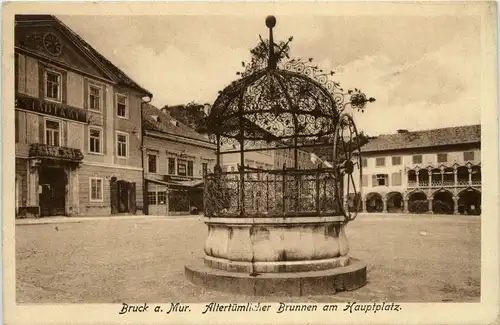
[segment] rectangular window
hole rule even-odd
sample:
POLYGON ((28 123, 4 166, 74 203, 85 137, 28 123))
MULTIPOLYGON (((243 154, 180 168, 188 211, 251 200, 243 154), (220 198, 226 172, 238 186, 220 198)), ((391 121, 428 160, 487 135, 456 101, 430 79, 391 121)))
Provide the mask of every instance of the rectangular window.
POLYGON ((151 205, 156 205, 157 203, 157 197, 156 192, 148 192, 148 204, 151 205))
POLYGON ((185 160, 178 160, 177 163, 177 175, 182 176, 187 176, 187 161, 185 160))
POLYGON ((368 165, 368 159, 366 158, 362 158, 362 167, 367 167, 368 165))
POLYGON ((50 120, 45 120, 45 143, 49 145, 56 146, 60 146, 60 124, 58 121, 50 120))
POLYGON ((392 165, 395 166, 401 165, 401 156, 394 156, 396 157, 392 157, 392 165))
POLYGON ((376 158, 376 166, 378 167, 385 166, 385 157, 380 157, 382 158, 376 158))
POLYGON ((187 175, 189 176, 193 176, 194 174, 194 170, 193 161, 188 161, 187 164, 187 175))
POLYGON ((368 175, 362 175, 362 187, 367 187, 368 185, 368 175))
POLYGON ((401 186, 402 184, 402 177, 401 172, 396 172, 398 173, 394 173, 391 175, 392 181, 392 185, 395 186, 401 186))
POLYGON ((148 172, 151 173, 156 173, 157 171, 157 156, 153 154, 148 154, 148 172))
POLYGON ((61 85, 62 77, 60 73, 58 73, 51 71, 45 71, 45 98, 48 99, 57 101, 61 101, 61 85))
POLYGON ((117 133, 116 140, 117 138, 117 156, 126 158, 128 153, 128 136, 127 134, 117 133))
POLYGON ((168 174, 171 175, 175 175, 175 158, 168 158, 168 174))
POLYGON ((470 152, 465 152, 463 153, 464 161, 474 161, 475 159, 475 153, 472 151, 468 151, 470 152))
POLYGON ((92 153, 101 153, 101 137, 102 133, 101 129, 93 128, 89 128, 89 151, 92 153))
POLYGON ((127 96, 121 94, 117 94, 116 96, 117 110, 117 116, 125 118, 129 117, 128 116, 127 102, 128 102, 127 96))
POLYGON ((388 175, 386 174, 376 174, 378 175, 374 175, 374 181, 375 179, 374 185, 377 186, 388 186, 388 175))
POLYGON ((445 153, 441 153, 437 154, 437 162, 440 163, 446 163, 447 161, 447 154, 445 153))
POLYGON ((202 163, 202 175, 204 176, 208 174, 208 163, 202 163))
POLYGON ((93 85, 89 85, 89 97, 88 101, 90 110, 99 111, 101 110, 101 88, 93 85))
POLYGON ((90 201, 94 201, 101 202, 103 201, 103 182, 102 178, 90 178, 90 201))
POLYGON ((161 191, 157 193, 157 204, 163 205, 166 204, 167 196, 166 197, 166 193, 165 191, 161 191))
POLYGON ((412 163, 415 164, 421 164, 422 162, 422 155, 415 155, 413 156, 412 157, 412 163))

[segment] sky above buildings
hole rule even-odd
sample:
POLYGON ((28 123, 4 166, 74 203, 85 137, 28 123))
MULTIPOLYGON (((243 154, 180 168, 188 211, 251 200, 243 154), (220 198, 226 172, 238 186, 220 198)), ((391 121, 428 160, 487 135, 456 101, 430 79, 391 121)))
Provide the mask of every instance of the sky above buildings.
MULTIPOLYGON (((377 101, 369 105, 364 113, 354 113, 357 127, 370 135, 393 133, 398 129, 418 130, 480 123, 480 67, 481 61, 480 18, 476 16, 395 16, 279 16, 275 32, 275 41, 285 40, 290 36, 294 36, 290 53, 292 57, 313 58, 323 70, 335 70, 334 80, 340 82, 343 88, 360 88, 370 97, 375 97, 377 101)), ((241 62, 250 60, 249 50, 259 42, 259 34, 266 39, 268 34, 263 17, 235 16, 57 16, 66 24, 136 81, 155 95, 152 103, 156 106, 184 104, 194 101, 200 103, 213 103, 219 91, 237 77, 236 72, 242 70, 241 62)))

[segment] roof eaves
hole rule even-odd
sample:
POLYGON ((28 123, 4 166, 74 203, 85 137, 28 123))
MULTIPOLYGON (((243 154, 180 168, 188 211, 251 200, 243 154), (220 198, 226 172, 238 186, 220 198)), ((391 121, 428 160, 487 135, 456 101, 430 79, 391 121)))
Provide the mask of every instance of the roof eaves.
POLYGON ((140 91, 150 98, 153 94, 138 84, 134 81, 125 73, 119 68, 106 58, 87 42, 79 35, 70 28, 59 19, 55 16, 51 16, 53 20, 63 27, 61 31, 68 37, 73 40, 76 46, 83 52, 98 66, 116 82, 124 84, 128 86, 136 89, 140 91), (108 68, 110 67, 117 71, 112 71, 108 68))

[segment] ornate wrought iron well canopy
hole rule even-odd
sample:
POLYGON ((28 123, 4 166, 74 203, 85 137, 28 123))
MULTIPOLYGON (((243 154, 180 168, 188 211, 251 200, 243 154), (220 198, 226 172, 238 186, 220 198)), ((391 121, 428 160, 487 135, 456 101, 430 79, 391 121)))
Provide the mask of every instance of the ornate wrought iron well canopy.
POLYGON ((312 59, 292 59, 284 62, 291 36, 286 43, 276 44, 273 38, 273 29, 277 23, 275 17, 270 16, 265 19, 269 31, 269 41, 260 44, 267 56, 265 65, 245 72, 240 79, 234 81, 219 93, 206 122, 206 131, 215 136, 217 143, 217 164, 215 173, 207 176, 205 193, 206 201, 205 213, 209 216, 236 215, 262 215, 277 214, 285 216, 306 214, 323 215, 348 215, 342 203, 352 184, 355 198, 362 195, 356 188, 352 173, 356 170, 361 182, 361 161, 357 130, 351 117, 343 111, 349 106, 357 110, 364 110, 366 103, 375 101, 357 89, 344 91, 337 82, 330 79, 334 72, 325 72, 312 63, 312 59), (293 149, 295 165, 278 170, 256 170, 245 166, 245 152, 260 150, 273 150, 277 148, 293 149), (300 147, 332 146, 332 167, 315 170, 298 170, 297 153, 300 147), (220 168, 220 155, 240 152, 239 172, 223 172, 220 168), (224 142, 238 144, 238 150, 222 152, 220 147, 224 142), (344 193, 344 176, 347 176, 348 190, 344 193))

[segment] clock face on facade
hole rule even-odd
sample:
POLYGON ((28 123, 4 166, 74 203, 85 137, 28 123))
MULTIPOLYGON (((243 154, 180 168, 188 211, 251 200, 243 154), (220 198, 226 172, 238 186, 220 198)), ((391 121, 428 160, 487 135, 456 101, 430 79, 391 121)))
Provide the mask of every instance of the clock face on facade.
POLYGON ((56 56, 61 54, 62 49, 62 45, 59 39, 55 34, 51 33, 46 33, 43 37, 43 45, 46 51, 50 54, 56 56))

